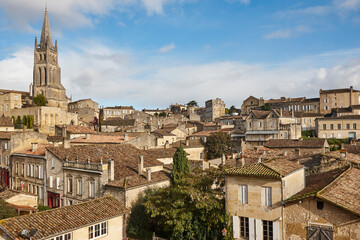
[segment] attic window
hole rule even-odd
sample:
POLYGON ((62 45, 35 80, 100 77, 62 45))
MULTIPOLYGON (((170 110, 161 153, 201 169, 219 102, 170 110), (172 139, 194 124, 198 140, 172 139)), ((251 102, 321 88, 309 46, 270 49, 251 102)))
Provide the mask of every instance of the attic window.
POLYGON ((322 210, 324 207, 324 202, 322 201, 317 201, 317 208, 318 210, 322 210))

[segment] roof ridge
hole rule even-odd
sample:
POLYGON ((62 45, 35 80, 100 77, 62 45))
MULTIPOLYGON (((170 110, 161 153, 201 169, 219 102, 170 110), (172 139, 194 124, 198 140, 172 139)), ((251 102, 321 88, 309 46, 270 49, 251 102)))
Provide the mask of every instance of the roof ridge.
POLYGON ((270 159, 260 163, 258 164, 261 164, 267 168, 275 172, 281 176, 282 178, 283 176, 283 175, 277 171, 270 167, 264 164, 265 163, 270 162, 276 159, 277 158, 272 158, 274 159, 270 159))

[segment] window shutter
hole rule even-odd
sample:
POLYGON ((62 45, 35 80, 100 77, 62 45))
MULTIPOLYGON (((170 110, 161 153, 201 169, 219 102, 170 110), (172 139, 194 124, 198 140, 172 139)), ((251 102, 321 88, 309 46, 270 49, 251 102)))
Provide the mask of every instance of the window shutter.
POLYGON ((240 228, 239 218, 238 216, 234 216, 232 217, 233 219, 233 237, 236 238, 240 238, 240 231, 239 226, 240 228))
POLYGON ((49 185, 51 189, 53 186, 53 176, 50 176, 49 179, 49 185))
POLYGON ((59 189, 60 187, 60 179, 58 176, 56 179, 56 189, 59 189))
POLYGON ((255 222, 256 234, 256 238, 254 239, 258 240, 262 240, 262 221, 260 219, 256 219, 255 222))
POLYGON ((274 221, 273 224, 273 240, 277 240, 281 239, 279 237, 279 223, 278 221, 274 221))
POLYGON ((245 202, 243 203, 248 204, 248 185, 243 186, 246 188, 244 188, 244 192, 245 202))
POLYGON ((253 218, 249 218, 249 239, 255 239, 255 219, 253 218))
POLYGON ((267 188, 268 190, 268 205, 266 206, 272 206, 272 188, 271 187, 267 188))
POLYGON ((264 187, 262 187, 261 191, 262 205, 265 206, 266 206, 266 188, 264 187))

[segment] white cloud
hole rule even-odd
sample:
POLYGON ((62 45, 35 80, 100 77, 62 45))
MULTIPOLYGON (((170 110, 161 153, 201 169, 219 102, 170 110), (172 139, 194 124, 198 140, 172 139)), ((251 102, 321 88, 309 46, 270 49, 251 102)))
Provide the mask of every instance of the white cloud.
POLYGON ((313 31, 312 30, 310 27, 304 25, 300 25, 292 29, 280 29, 270 33, 264 36, 265 39, 286 39, 288 38, 297 37, 305 33, 309 33, 313 31))
MULTIPOLYGON (((282 96, 300 96, 317 97, 319 89, 342 88, 352 85, 356 88, 360 89, 360 49, 344 52, 342 51, 322 54, 279 64, 251 64, 235 61, 223 61, 203 63, 191 63, 191 59, 183 59, 188 64, 174 63, 168 59, 152 57, 146 62, 142 62, 143 56, 135 56, 133 52, 121 51, 112 46, 104 45, 94 42, 75 51, 60 52, 59 59, 62 70, 62 81, 68 95, 72 95, 74 100, 90 97, 102 104, 127 104, 143 107, 166 107, 173 102, 185 103, 192 99, 197 100, 202 106, 205 100, 217 97, 223 98, 228 106, 233 105, 240 106, 243 100, 250 95, 268 98, 274 98, 282 96)), ((33 50, 29 48, 23 48, 10 56, 0 61, 0 70, 1 88, 27 90, 32 80, 33 50)))
POLYGON ((168 52, 176 48, 176 45, 173 43, 170 44, 165 46, 164 46, 159 49, 159 52, 164 53, 168 52))
POLYGON ((231 2, 239 2, 246 5, 250 4, 251 0, 226 0, 224 1, 231 2))
POLYGON ((163 6, 166 1, 167 3, 167 0, 142 0, 143 4, 147 11, 148 15, 159 14, 163 14, 163 6))

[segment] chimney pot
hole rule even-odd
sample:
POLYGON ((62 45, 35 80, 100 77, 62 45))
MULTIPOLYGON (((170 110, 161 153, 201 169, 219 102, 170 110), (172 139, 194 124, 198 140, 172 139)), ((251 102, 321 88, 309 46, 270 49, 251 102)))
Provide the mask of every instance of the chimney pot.
POLYGON ((38 143, 37 142, 33 142, 32 144, 31 142, 32 152, 39 150, 38 149, 38 143))
POLYGON ((128 141, 128 134, 124 134, 124 141, 128 141))
POLYGON ((149 181, 150 183, 151 179, 151 175, 152 171, 151 168, 147 168, 147 181, 149 181))
POLYGON ((139 155, 138 168, 138 175, 141 175, 143 171, 144 167, 144 160, 142 155, 139 155))
POLYGON ((189 140, 188 139, 185 141, 185 145, 188 146, 189 146, 189 140))
POLYGON ((63 148, 65 149, 69 149, 70 147, 70 140, 66 138, 64 138, 63 141, 63 148))
POLYGON ((108 171, 109 174, 108 175, 109 181, 113 181, 114 179, 114 161, 113 159, 109 159, 108 162, 109 166, 108 171))

